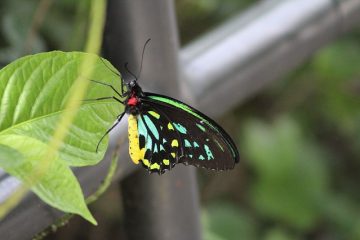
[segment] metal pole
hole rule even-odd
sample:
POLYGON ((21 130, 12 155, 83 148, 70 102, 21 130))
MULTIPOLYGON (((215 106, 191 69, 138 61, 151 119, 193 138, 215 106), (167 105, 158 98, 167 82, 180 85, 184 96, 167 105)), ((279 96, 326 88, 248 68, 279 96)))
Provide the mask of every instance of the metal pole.
MULTIPOLYGON (((129 62, 132 71, 137 72, 142 48, 148 37, 152 40, 145 54, 142 74, 139 81, 148 88, 173 96, 179 97, 179 91, 177 86, 179 78, 178 63, 179 46, 173 1, 163 0, 140 1, 126 0, 110 0, 108 4, 108 16, 105 37, 104 54, 123 72, 122 67, 125 62, 129 62)), ((125 179, 120 184, 124 201, 125 214, 124 219, 129 240, 138 239, 174 240, 193 239, 201 239, 200 235, 199 211, 197 185, 195 171, 192 167, 177 166, 176 168, 162 176, 150 175, 143 169, 141 169, 125 179)))

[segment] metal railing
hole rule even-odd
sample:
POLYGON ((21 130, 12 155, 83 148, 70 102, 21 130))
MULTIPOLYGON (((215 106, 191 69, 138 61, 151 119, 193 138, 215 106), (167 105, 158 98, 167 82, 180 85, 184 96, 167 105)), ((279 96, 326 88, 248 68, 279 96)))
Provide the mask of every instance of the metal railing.
MULTIPOLYGON (((139 52, 147 38, 151 37, 152 41, 147 54, 141 79, 141 84, 154 91, 177 97, 195 105, 202 111, 214 117, 219 116, 258 92, 271 82, 280 78, 301 64, 319 49, 354 28, 360 25, 360 0, 294 0, 290 1, 276 0, 263 1, 225 23, 210 33, 198 39, 178 52, 178 43, 173 1, 163 0, 136 1, 132 0, 110 0, 107 25, 104 40, 104 53, 114 65, 120 67, 128 60, 134 70, 139 62, 139 52)), ((125 192, 124 197, 125 213, 128 217, 127 227, 130 239, 140 238, 136 224, 146 226, 139 230, 150 239, 200 239, 199 212, 194 168, 179 166, 162 176, 149 176, 143 172, 133 174, 135 167, 130 162, 125 143, 121 149, 119 167, 115 180, 121 180, 121 189, 125 192), (186 229, 176 224, 189 222, 186 229), (147 204, 147 208, 138 208, 143 204, 147 204)), ((19 206, 0 222, 0 234, 8 239, 27 239, 55 221, 61 213, 45 205, 30 193, 19 206)), ((109 157, 119 139, 127 136, 125 125, 121 125, 111 137, 108 153, 104 160, 96 166, 76 169, 76 173, 87 195, 95 191, 106 173, 110 161, 109 157)), ((10 177, 3 174, 0 183, 0 198, 5 198, 16 182, 10 177)))

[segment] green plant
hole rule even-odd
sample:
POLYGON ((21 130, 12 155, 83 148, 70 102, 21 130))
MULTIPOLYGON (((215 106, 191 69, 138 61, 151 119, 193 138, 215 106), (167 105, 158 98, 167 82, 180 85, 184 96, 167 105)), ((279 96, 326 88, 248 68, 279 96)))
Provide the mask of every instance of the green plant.
MULTIPOLYGON (((121 110, 121 105, 113 101, 102 101, 84 102, 79 109, 67 109, 66 104, 70 96, 69 93, 74 86, 75 80, 79 77, 84 81, 89 81, 89 78, 82 78, 80 69, 83 61, 87 58, 93 58, 95 62, 90 79, 98 79, 116 86, 119 80, 104 64, 99 57, 89 54, 76 52, 68 53, 56 51, 21 58, 0 70, 0 96, 2 100, 0 106, 1 111, 0 124, 0 146, 1 154, 0 167, 12 175, 17 177, 30 187, 40 198, 49 204, 66 212, 76 213, 95 223, 86 207, 80 187, 70 168, 74 166, 86 166, 98 163, 103 157, 107 144, 107 140, 102 143, 97 154, 95 150, 99 139, 116 118, 117 113, 121 110), (52 152, 48 143, 51 139, 60 118, 64 112, 76 112, 75 118, 66 132, 67 136, 60 144, 60 150, 54 154, 44 155, 52 152)), ((85 98, 94 98, 113 95, 112 89, 91 83, 85 98)))

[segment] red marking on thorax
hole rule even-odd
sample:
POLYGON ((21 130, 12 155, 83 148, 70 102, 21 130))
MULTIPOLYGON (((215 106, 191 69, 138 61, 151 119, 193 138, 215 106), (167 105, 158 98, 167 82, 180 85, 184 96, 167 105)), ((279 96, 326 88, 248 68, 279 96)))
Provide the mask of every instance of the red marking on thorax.
POLYGON ((134 95, 132 96, 128 99, 127 105, 132 106, 136 106, 138 102, 138 100, 134 95))

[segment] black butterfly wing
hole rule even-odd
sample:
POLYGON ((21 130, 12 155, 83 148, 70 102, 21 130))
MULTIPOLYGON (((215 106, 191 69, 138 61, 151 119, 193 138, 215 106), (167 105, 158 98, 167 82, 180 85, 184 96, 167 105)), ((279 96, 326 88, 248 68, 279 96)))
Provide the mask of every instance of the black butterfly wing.
POLYGON ((171 130, 175 128, 172 123, 166 122, 164 116, 159 114, 155 109, 148 104, 144 103, 141 106, 141 112, 136 116, 137 120, 138 135, 139 141, 139 149, 144 149, 144 152, 142 156, 139 160, 146 169, 150 172, 155 172, 162 174, 166 170, 170 170, 177 163, 181 153, 179 146, 179 133, 171 130))
MULTIPOLYGON (((177 163, 182 163, 217 170, 221 170, 232 169, 239 160, 239 155, 236 147, 234 143, 227 133, 217 124, 212 120, 200 112, 186 104, 174 99, 161 95, 150 93, 145 93, 145 97, 141 99, 142 103, 142 115, 149 115, 159 134, 158 144, 165 141, 163 145, 164 151, 154 153, 149 149, 151 144, 147 143, 145 139, 143 144, 148 145, 149 150, 147 154, 152 154, 151 159, 151 163, 161 164, 162 159, 166 159, 170 161, 169 166, 164 166, 160 167, 160 171, 172 168, 177 163), (175 139, 177 144, 173 144, 175 139)), ((153 143, 150 135, 146 138, 153 143)))

